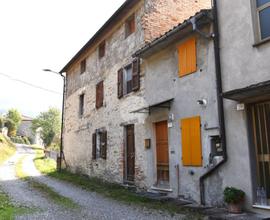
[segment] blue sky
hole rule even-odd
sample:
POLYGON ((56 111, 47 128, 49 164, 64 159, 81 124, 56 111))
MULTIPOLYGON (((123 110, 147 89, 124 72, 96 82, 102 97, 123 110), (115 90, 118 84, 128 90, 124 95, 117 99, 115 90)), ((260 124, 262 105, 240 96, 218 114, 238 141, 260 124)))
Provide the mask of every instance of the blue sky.
POLYGON ((54 74, 41 71, 45 68, 48 68, 59 71, 91 37, 122 4, 124 0, 43 0, 0 0, 0 25, 1 29, 0 44, 0 113, 10 108, 17 108, 23 115, 36 116, 40 111, 45 111, 50 107, 56 107, 61 108, 62 78, 54 74), (47 91, 24 84, 22 81, 54 92, 47 91))

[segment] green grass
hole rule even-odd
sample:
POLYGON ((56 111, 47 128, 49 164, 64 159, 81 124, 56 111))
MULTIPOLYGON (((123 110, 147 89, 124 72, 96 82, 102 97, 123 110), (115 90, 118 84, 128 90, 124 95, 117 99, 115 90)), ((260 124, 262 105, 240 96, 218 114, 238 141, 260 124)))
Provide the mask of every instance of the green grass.
POLYGON ((29 213, 32 211, 30 208, 24 207, 19 207, 12 204, 9 197, 3 192, 0 189, 0 219, 3 220, 11 220, 15 219, 15 216, 24 214, 29 213))
POLYGON ((16 148, 15 145, 1 134, 0 135, 0 165, 2 164, 10 157, 16 152, 16 148))
POLYGON ((70 199, 61 195, 45 184, 39 182, 30 177, 23 171, 23 167, 22 167, 25 156, 21 158, 20 158, 17 164, 16 165, 16 176, 28 182, 29 186, 39 191, 49 199, 59 205, 65 208, 69 208, 73 209, 78 208, 78 205, 75 203, 70 199))
POLYGON ((36 167, 41 173, 46 174, 51 173, 56 171, 56 161, 52 159, 48 158, 45 158, 45 156, 43 150, 44 149, 36 148, 35 147, 36 154, 36 158, 34 159, 34 163, 36 167))
POLYGON ((188 219, 198 220, 204 217, 196 210, 192 210, 188 208, 179 206, 171 201, 159 201, 143 197, 133 192, 118 184, 110 183, 97 178, 90 178, 86 176, 71 173, 65 170, 58 172, 56 170, 56 164, 54 160, 44 157, 44 152, 36 148, 36 154, 35 165, 38 170, 42 173, 54 178, 71 183, 84 189, 92 192, 96 192, 104 196, 126 204, 131 205, 136 205, 149 208, 150 209, 161 210, 169 213, 173 215, 177 213, 186 215, 188 219))

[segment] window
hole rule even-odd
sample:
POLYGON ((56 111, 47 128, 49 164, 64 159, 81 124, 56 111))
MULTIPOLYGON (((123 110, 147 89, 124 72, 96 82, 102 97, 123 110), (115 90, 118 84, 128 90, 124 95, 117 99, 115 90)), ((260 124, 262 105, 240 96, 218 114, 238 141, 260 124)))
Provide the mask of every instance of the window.
POLYGON ((99 82, 96 86, 96 107, 97 109, 103 106, 104 92, 103 81, 99 82))
POLYGON ((270 27, 269 23, 270 19, 270 0, 256 0, 256 8, 258 24, 259 35, 259 39, 261 40, 270 39, 270 27))
POLYGON ((193 37, 191 38, 179 45, 178 50, 179 77, 182 77, 191 73, 196 72, 197 68, 196 51, 196 41, 195 37, 193 37))
POLYGON ((132 92, 132 65, 130 65, 124 68, 124 75, 123 75, 124 77, 123 82, 124 80, 123 85, 123 91, 124 95, 129 93, 132 92))
POLYGON ((130 35, 135 32, 135 18, 134 14, 128 18, 125 23, 125 34, 126 38, 130 35))
POLYGON ((202 159, 201 138, 200 119, 200 115, 195 117, 182 119, 180 123, 181 125, 182 146, 182 157, 183 165, 186 166, 202 166, 202 159))
POLYGON ((125 67, 120 69, 118 72, 118 98, 120 98, 129 93, 133 91, 135 91, 139 90, 140 84, 140 61, 139 59, 135 59, 131 64, 125 67))
POLYGON ((106 44, 104 40, 99 46, 99 57, 100 59, 105 56, 105 46, 106 44))
POLYGON ((80 74, 83 74, 86 70, 86 59, 85 59, 81 61, 80 64, 80 74))
POLYGON ((102 129, 97 129, 95 133, 92 134, 92 159, 94 160, 99 158, 106 159, 107 157, 107 131, 106 131, 102 129))
POLYGON ((79 98, 79 116, 82 117, 84 113, 84 96, 86 95, 82 94, 81 94, 79 98))

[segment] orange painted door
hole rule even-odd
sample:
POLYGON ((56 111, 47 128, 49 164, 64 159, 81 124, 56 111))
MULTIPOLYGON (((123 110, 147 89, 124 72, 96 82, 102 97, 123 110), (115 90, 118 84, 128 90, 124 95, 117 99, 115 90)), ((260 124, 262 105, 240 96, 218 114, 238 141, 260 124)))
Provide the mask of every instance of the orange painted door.
POLYGON ((168 134, 167 121, 163 121, 155 124, 156 130, 156 147, 157 167, 157 182, 160 183, 165 182, 169 182, 169 162, 168 143, 168 134))

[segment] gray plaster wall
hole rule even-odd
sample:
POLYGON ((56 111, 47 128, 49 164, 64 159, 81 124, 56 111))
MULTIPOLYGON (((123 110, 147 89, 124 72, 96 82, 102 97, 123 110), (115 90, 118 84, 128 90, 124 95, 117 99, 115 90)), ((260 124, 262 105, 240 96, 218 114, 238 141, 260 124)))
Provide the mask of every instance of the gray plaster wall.
MULTIPOLYGON (((157 109, 145 118, 145 138, 151 138, 152 148, 148 150, 147 157, 149 169, 148 170, 148 181, 149 187, 156 183, 156 164, 155 131, 154 123, 168 119, 169 113, 174 115, 173 127, 168 128, 169 140, 169 152, 170 186, 173 191, 171 196, 177 196, 179 189, 179 195, 192 200, 199 202, 200 195, 199 186, 199 178, 207 170, 209 165, 210 143, 210 136, 219 135, 218 124, 216 101, 215 66, 212 40, 206 39, 196 35, 197 41, 197 72, 179 78, 178 73, 178 53, 177 49, 179 44, 186 39, 180 40, 172 44, 165 49, 143 60, 143 67, 145 70, 145 97, 146 101, 149 105, 161 102, 169 99, 174 98, 172 105, 170 110, 157 109), (186 167, 182 165, 181 131, 180 126, 180 119, 187 118, 200 115, 201 119, 201 137, 203 157, 203 167, 186 167), (197 104, 198 99, 206 99, 208 103, 205 108, 197 104), (180 165, 179 180, 179 187, 178 184, 178 176, 176 166, 180 165), (194 175, 190 175, 190 171, 194 171, 194 175)), ((210 32, 212 28, 207 28, 203 31, 210 32)))
MULTIPOLYGON (((238 0, 230 1, 222 0, 217 2, 219 14, 219 24, 221 40, 220 44, 223 90, 224 92, 240 88, 246 87, 250 85, 269 80, 270 72, 270 64, 269 60, 270 54, 270 41, 258 46, 254 46, 255 41, 254 32, 256 30, 252 18, 252 9, 250 0, 238 0)), ((236 106, 237 102, 228 100, 224 100, 225 116, 227 139, 228 157, 228 161, 218 174, 223 178, 222 186, 232 186, 240 188, 247 193, 246 208, 251 209, 254 199, 252 196, 252 179, 256 174, 251 174, 251 169, 250 160, 255 159, 250 155, 249 148, 254 146, 249 146, 248 137, 252 134, 248 133, 247 124, 247 108, 243 111, 236 111, 236 106)), ((258 212, 261 210, 252 210, 258 212)))

